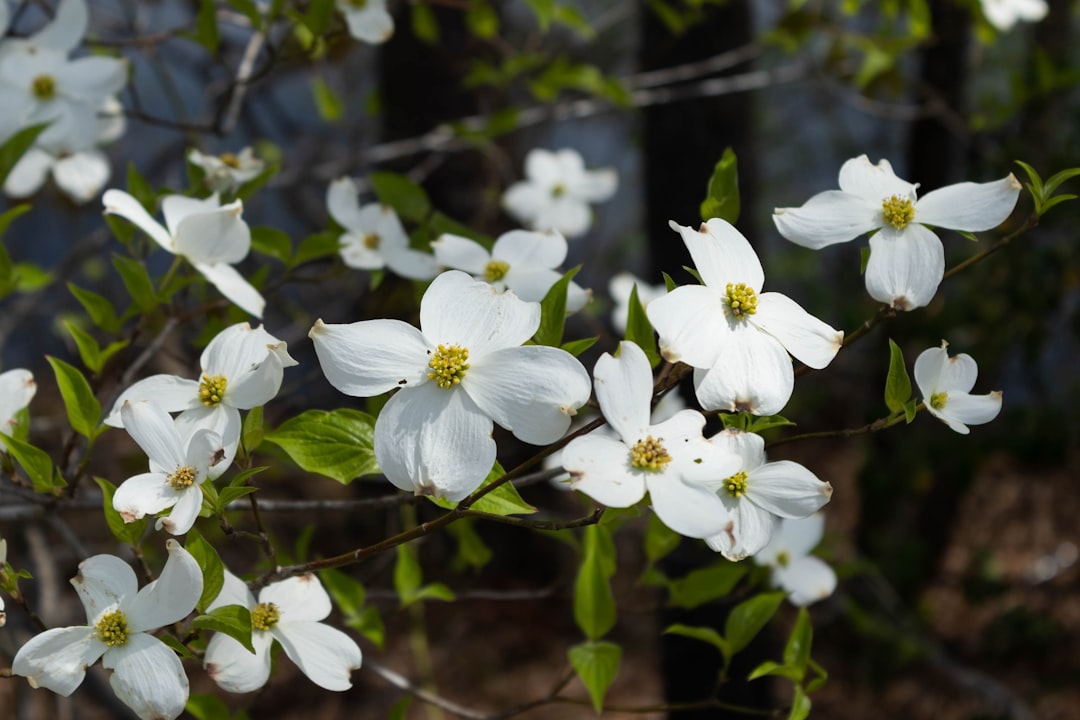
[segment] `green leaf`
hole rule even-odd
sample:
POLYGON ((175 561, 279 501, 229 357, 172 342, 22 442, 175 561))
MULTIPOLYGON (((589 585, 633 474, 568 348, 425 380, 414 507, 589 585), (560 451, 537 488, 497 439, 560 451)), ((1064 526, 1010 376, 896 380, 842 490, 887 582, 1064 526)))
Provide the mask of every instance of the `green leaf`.
POLYGON ((483 39, 489 39, 496 36, 499 30, 499 18, 493 7, 483 0, 472 0, 465 13, 466 26, 473 36, 483 39))
POLYGON ((561 348, 572 355, 577 357, 594 345, 599 339, 599 337, 591 337, 578 340, 569 341, 562 344, 561 348))
POLYGON ((331 231, 324 231, 304 238, 300 243, 289 267, 291 269, 310 261, 337 254, 340 247, 340 233, 331 231))
POLYGON ((392 706, 387 716, 387 720, 405 720, 410 705, 412 700, 412 696, 406 696, 392 706))
POLYGON ((436 18, 430 6, 422 0, 411 6, 411 22, 413 33, 420 41, 430 45, 438 45, 440 34, 436 18))
POLYGON ((762 677, 769 676, 778 676, 790 679, 796 683, 800 683, 799 671, 771 660, 763 662, 754 669, 748 676, 748 682, 762 677))
POLYGON ((341 99, 321 76, 314 76, 311 81, 311 88, 316 107, 320 117, 325 121, 333 123, 341 119, 344 115, 344 105, 341 99))
POLYGON ((426 585, 419 589, 413 599, 413 601, 428 599, 450 602, 455 601, 455 596, 453 592, 449 587, 442 583, 437 582, 426 585))
POLYGON ((329 412, 320 410, 309 410, 283 423, 275 430, 264 434, 264 439, 282 448, 296 464, 305 470, 327 476, 345 484, 360 476, 379 472, 373 449, 374 418, 359 411, 344 408, 329 412))
POLYGON ((101 407, 83 374, 78 369, 59 359, 47 356, 48 361, 52 367, 64 402, 70 424, 75 431, 93 441, 100 433, 97 428, 101 418, 101 407))
POLYGON ((650 513, 644 539, 644 547, 646 556, 649 563, 656 563, 675 549, 680 542, 682 537, 666 526, 654 513, 650 513))
POLYGON ((347 617, 358 615, 363 609, 366 599, 366 591, 361 583, 343 572, 335 569, 319 571, 319 576, 326 589, 343 615, 347 617))
MULTIPOLYGON (((471 509, 482 512, 499 515, 508 515, 531 514, 536 512, 536 508, 523 500, 515 487, 510 483, 505 483, 483 497, 472 505, 471 509)), ((477 489, 481 489, 502 477, 506 472, 497 461, 492 470, 477 489)), ((458 503, 449 501, 441 497, 428 497, 436 505, 445 509, 455 509, 458 503)))
POLYGON ((655 369, 661 362, 661 357, 658 350, 655 332, 647 317, 644 306, 640 300, 636 283, 634 283, 628 302, 628 315, 625 339, 634 342, 643 350, 650 363, 651 367, 655 369))
POLYGON ((292 258, 292 243, 288 234, 275 228, 264 226, 253 226, 251 230, 251 249, 260 254, 279 260, 288 266, 292 258))
POLYGON ((112 261, 130 295, 141 312, 146 313, 155 308, 160 302, 151 279, 144 264, 132 258, 114 254, 112 261))
POLYGON ((751 416, 747 429, 749 432, 760 433, 764 431, 775 427, 790 426, 795 426, 795 423, 780 415, 773 415, 771 416, 751 416))
POLYGON ((669 604, 676 607, 691 609, 711 601, 727 596, 748 570, 745 564, 723 561, 708 567, 697 569, 680 578, 669 581, 669 604))
POLYGON ((904 404, 905 424, 910 424, 915 419, 917 412, 917 405, 916 400, 913 398, 904 404))
POLYGON ((890 354, 890 362, 885 386, 884 395, 885 402, 890 412, 895 415, 904 411, 904 407, 911 397, 912 388, 902 351, 893 340, 889 338, 890 354))
POLYGON ((1047 198, 1051 197, 1059 186, 1066 181, 1076 176, 1080 175, 1080 167, 1076 168, 1072 168, 1060 171, 1049 178, 1045 181, 1044 189, 1045 197, 1047 198))
POLYGON ((100 373, 107 361, 115 354, 129 345, 129 341, 125 340, 110 343, 105 349, 101 349, 96 340, 88 333, 83 330, 75 323, 68 321, 64 321, 64 325, 69 332, 76 344, 83 364, 96 375, 100 373))
POLYGON ((157 638, 164 643, 184 660, 193 660, 201 662, 201 659, 174 637, 165 633, 157 638))
POLYGON ((369 181, 379 201, 383 204, 392 207, 402 218, 416 222, 423 222, 431 212, 431 204, 426 192, 418 185, 403 175, 396 173, 383 171, 372 173, 369 177, 369 181))
POLYGON ((493 556, 491 549, 487 546, 476 531, 474 518, 465 517, 447 526, 448 533, 455 538, 457 545, 457 553, 454 564, 479 570, 489 563, 493 556))
POLYGON ((200 0, 199 8, 197 13, 194 34, 195 40, 206 48, 212 56, 216 54, 220 41, 214 0, 200 0))
POLYGON ((241 441, 246 453, 250 456, 263 442, 265 435, 263 417, 263 406, 256 406, 248 411, 242 422, 241 441))
POLYGON ((788 720, 803 720, 809 716, 811 708, 811 701, 801 685, 796 685, 791 708, 788 716, 788 720))
POLYGON ((806 608, 801 608, 784 649, 784 665, 798 672, 798 683, 804 677, 809 663, 813 629, 806 608))
POLYGON ((200 629, 223 633, 236 640, 250 652, 255 653, 252 643, 252 635, 251 614, 248 608, 241 605, 228 605, 216 608, 208 613, 200 615, 193 619, 191 625, 192 629, 200 629))
POLYGON ((616 608, 610 585, 610 578, 613 573, 614 557, 609 531, 600 525, 592 525, 585 528, 582 562, 575 581, 574 604, 574 616, 578 625, 588 639, 595 640, 603 636, 614 626, 616 619, 616 608))
POLYGON ((118 511, 113 508, 113 497, 117 488, 105 478, 93 477, 101 489, 103 496, 103 508, 107 526, 112 533, 119 541, 132 544, 136 544, 142 537, 147 525, 147 520, 143 518, 126 523, 118 511))
POLYGON ((1030 181, 1028 185, 1029 190, 1037 200, 1041 200, 1044 194, 1044 187, 1043 182, 1035 169, 1029 164, 1019 160, 1013 161, 1020 166, 1028 176, 1030 181))
POLYGON ((214 695, 191 693, 188 698, 185 708, 196 720, 230 720, 232 714, 224 701, 214 695))
POLYGON ((554 17, 555 5, 555 0, 525 0, 526 5, 533 11, 539 26, 541 33, 546 33, 548 30, 554 17))
POLYGON ((606 641, 581 643, 568 649, 568 659, 589 693, 595 712, 600 713, 603 708, 603 704, 606 693, 617 674, 621 659, 621 647, 606 641))
MULTIPOLYGON (((15 133, 0 145, 0 186, 4 183, 11 171, 25 153, 33 144, 37 138, 50 123, 43 123, 24 128, 15 133)), ((9 108, 6 112, 16 112, 9 108)))
POLYGON ((127 192, 131 195, 153 216, 156 203, 156 196, 152 187, 146 180, 138 170, 134 162, 129 162, 126 175, 126 180, 127 192))
POLYGON ((582 39, 589 40, 595 38, 596 32, 590 24, 585 16, 577 6, 572 4, 560 4, 555 8, 554 17, 554 21, 559 24, 569 28, 576 32, 582 39))
POLYGON ((225 510, 229 504, 240 498, 255 492, 259 489, 252 486, 231 486, 222 489, 218 495, 216 511, 221 511, 225 510))
POLYGON ((120 329, 121 323, 111 303, 105 298, 89 290, 80 288, 72 283, 67 284, 68 289, 84 307, 93 323, 106 332, 115 333, 120 329))
POLYGON ((758 595, 740 603, 733 608, 726 621, 724 634, 729 644, 732 654, 736 653, 745 648, 756 635, 765 627, 775 614, 786 596, 784 592, 776 592, 758 595))
POLYGON ((409 542, 397 546, 394 573, 394 587, 403 608, 412 602, 420 587, 422 580, 422 571, 417 557, 409 542))
POLYGON ((737 161, 733 149, 729 147, 724 150, 721 158, 716 164, 708 183, 706 197, 700 207, 700 214, 703 222, 713 218, 720 218, 732 224, 736 222, 740 214, 740 198, 738 184, 737 161))
POLYGON ((263 22, 263 18, 257 5, 251 0, 227 0, 228 4, 234 8, 250 20, 254 29, 258 30, 262 28, 263 22))
POLYGON ((728 642, 714 629, 707 627, 697 627, 680 624, 674 624, 663 630, 664 634, 669 634, 687 637, 701 641, 709 644, 716 648, 727 660, 733 653, 729 646, 728 642))
POLYGON ((860 247, 860 269, 859 271, 860 275, 864 275, 870 258, 871 251, 868 246, 860 247))
MULTIPOLYGON (((224 584, 224 566, 215 548, 193 527, 187 533, 185 544, 185 548, 194 558, 202 569, 203 577, 203 591, 195 608, 201 612, 216 599, 224 584)), ((250 643, 250 619, 249 617, 248 634, 248 643, 250 643)), ((244 645, 250 648, 250 644, 244 645)))
POLYGON ((31 444, 0 433, 0 439, 7 447, 8 451, 15 459, 23 469, 32 483, 34 490, 39 493, 52 493, 54 488, 62 487, 66 484, 58 474, 54 474, 52 460, 46 452, 31 444))
POLYGON ((557 347, 561 346, 566 318, 566 304, 568 287, 572 279, 580 270, 582 266, 577 266, 565 273, 549 290, 541 302, 541 320, 539 328, 533 338, 538 345, 557 347))

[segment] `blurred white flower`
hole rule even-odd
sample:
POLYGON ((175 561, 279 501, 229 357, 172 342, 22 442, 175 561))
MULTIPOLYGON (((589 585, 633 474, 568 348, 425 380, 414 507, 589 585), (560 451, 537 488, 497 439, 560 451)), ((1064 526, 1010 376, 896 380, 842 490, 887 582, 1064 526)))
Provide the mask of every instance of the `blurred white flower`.
POLYGON ((513 217, 527 227, 537 231, 557 230, 570 239, 583 235, 592 224, 592 214, 588 204, 605 201, 614 194, 617 186, 617 175, 614 169, 586 170, 581 156, 576 150, 564 149, 553 153, 543 149, 533 149, 527 155, 525 161, 526 180, 514 183, 505 192, 502 199, 503 208, 513 217))
POLYGON ((0 374, 0 434, 9 435, 16 422, 15 417, 18 412, 27 406, 36 393, 36 386, 32 373, 24 369, 13 369, 0 374))
POLYGON ((220 155, 205 154, 194 148, 188 152, 188 161, 202 169, 207 187, 214 192, 227 193, 233 192, 241 185, 259 176, 266 166, 263 160, 255 156, 251 147, 246 147, 238 153, 224 153, 220 155))
POLYGON ((914 376, 927 410, 959 434, 969 434, 968 424, 985 424, 996 418, 1000 411, 1002 402, 1002 391, 995 391, 985 395, 971 395, 977 376, 977 364, 971 356, 963 354, 950 358, 947 351, 947 344, 944 340, 940 348, 931 348, 924 351, 917 358, 914 367, 914 376))
POLYGON ((380 44, 390 39, 394 31, 394 23, 393 18, 386 8, 386 0, 335 0, 336 7, 344 16, 350 35, 359 40, 372 44, 380 44))
POLYGON ((637 285, 638 298, 643 307, 647 308, 648 304, 654 300, 667 294, 666 284, 650 285, 627 271, 613 276, 609 282, 608 291, 615 304, 612 314, 612 323, 615 330, 621 333, 625 333, 628 321, 629 307, 629 302, 633 288, 637 285))
POLYGON ((808 517, 796 519, 785 518, 780 521, 779 527, 767 545, 753 557, 754 563, 771 568, 772 583, 789 593, 789 601, 794 605, 802 607, 830 596, 835 589, 837 582, 836 574, 828 564, 809 553, 820 543, 824 533, 824 517, 820 512, 808 517))
POLYGON ((998 30, 1003 32, 1011 29, 1018 21, 1031 22, 1041 21, 1047 14, 1049 9, 1045 0, 981 0, 982 10, 987 20, 998 30))

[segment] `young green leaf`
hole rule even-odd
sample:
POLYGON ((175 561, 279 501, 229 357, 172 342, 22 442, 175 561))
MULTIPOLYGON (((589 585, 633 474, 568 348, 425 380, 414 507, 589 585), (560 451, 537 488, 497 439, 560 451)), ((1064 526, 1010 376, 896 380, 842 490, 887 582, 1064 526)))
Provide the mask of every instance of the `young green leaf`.
MULTIPOLYGON (((504 483, 496 489, 488 493, 472 505, 471 509, 481 512, 498 515, 514 515, 535 513, 537 509, 523 500, 515 487, 510 483, 504 483)), ((478 489, 482 489, 504 475, 505 471, 497 461, 478 489)), ((459 503, 449 501, 444 498, 428 496, 430 500, 436 505, 445 509, 455 509, 459 503)))
POLYGON ((911 384, 902 351, 894 341, 889 338, 890 354, 890 362, 885 387, 884 396, 885 402, 890 412, 895 415, 901 413, 911 397, 911 384))
POLYGON ((801 682, 807 670, 809 664, 813 629, 806 608, 801 608, 784 649, 784 665, 798 672, 798 682, 801 682))
POLYGON ((562 340, 566 317, 566 302, 568 287, 571 280, 580 271, 580 266, 576 266, 565 273, 549 290, 541 302, 541 323, 533 339, 538 345, 546 345, 554 347, 560 347, 562 340))
POLYGON ((248 411, 242 423, 241 440, 243 446, 248 455, 254 452, 263 442, 265 435, 263 420, 263 406, 257 406, 248 411))
POLYGON ((646 315, 645 308, 639 298, 637 286, 635 282, 628 303, 628 315, 625 339, 634 342, 643 350, 650 363, 651 367, 655 369, 661 362, 661 357, 658 350, 656 336, 653 328, 646 315))
POLYGON ((76 324, 70 321, 64 321, 64 325, 74 340, 80 354, 80 358, 85 366, 96 375, 100 373, 104 366, 111 357, 128 346, 129 341, 125 340, 110 343, 106 348, 102 349, 92 335, 83 330, 76 324))
POLYGON ((92 291, 81 288, 69 282, 67 288, 85 308, 92 322, 101 329, 109 333, 115 333, 120 329, 121 323, 111 303, 105 298, 92 291))
POLYGON ((725 624, 725 636, 730 645, 732 655, 746 647, 750 642, 768 623, 775 614, 786 596, 782 591, 757 595, 736 605, 729 614, 725 624))
POLYGON ((740 198, 738 184, 737 161, 733 149, 729 147, 724 150, 721 158, 716 164, 712 175, 708 183, 706 198, 701 204, 700 211, 702 221, 706 221, 712 218, 720 218, 732 224, 737 221, 740 213, 740 198))
POLYGON ((676 607, 691 609, 710 601, 724 597, 729 594, 738 582, 748 572, 745 564, 722 561, 711 566, 695 570, 682 577, 669 582, 669 604, 676 607))
POLYGON ((208 613, 200 615, 193 619, 191 625, 192 629, 201 629, 224 633, 236 640, 250 652, 255 653, 252 643, 252 630, 250 610, 242 605, 226 605, 214 609, 208 613))
POLYGON ((584 643, 571 647, 568 652, 569 661, 589 693, 595 712, 600 713, 603 708, 603 704, 607 691, 617 674, 621 659, 621 647, 606 641, 584 643))
POLYGON ((292 241, 288 234, 281 230, 265 226, 253 226, 251 230, 251 249, 255 252, 279 260, 287 266, 292 258, 292 241))
POLYGON ((309 410, 283 423, 275 430, 265 433, 264 439, 280 447, 303 469, 329 477, 346 485, 358 477, 380 471, 374 457, 373 444, 374 419, 365 413, 350 409, 343 408, 333 411, 309 410))
POLYGON ((721 653, 726 661, 733 653, 728 642, 714 628, 689 626, 681 624, 674 624, 663 630, 664 634, 669 634, 692 638, 711 645, 721 653))
POLYGON ((416 222, 423 222, 431 212, 431 204, 426 192, 418 185, 403 175, 397 173, 381 171, 373 173, 369 176, 369 180, 378 199, 382 204, 390 206, 404 219, 416 222))
POLYGON ((97 428, 101 418, 101 407, 83 374, 78 369, 67 363, 51 356, 46 357, 52 367, 64 402, 70 424, 75 431, 93 441, 101 431, 97 428))
POLYGON ((62 487, 66 484, 58 473, 54 473, 51 457, 44 451, 29 443, 4 434, 0 433, 0 441, 6 445, 9 453, 16 460, 26 473, 32 484, 35 491, 39 493, 52 494, 57 487, 62 487))
MULTIPOLYGON (((50 123, 45 123, 25 127, 9 137, 0 145, 0 184, 1 186, 20 159, 31 147, 39 134, 43 132, 50 123)), ((17 112, 12 108, 8 107, 7 112, 17 112)))
MULTIPOLYGON (((218 596, 224 584, 224 566, 216 550, 195 528, 191 528, 186 534, 185 548, 194 558, 202 570, 203 574, 203 591, 195 608, 201 612, 218 596)), ((248 631, 250 643, 250 617, 248 631)))
POLYGON ((117 488, 105 478, 93 477, 101 489, 103 497, 103 508, 107 526, 112 533, 119 541, 134 544, 142 538, 147 525, 147 520, 142 518, 126 524, 120 513, 113 508, 113 497, 117 488))
POLYGON ((216 15, 215 0, 200 0, 199 7, 196 16, 194 39, 208 50, 211 55, 215 54, 220 43, 220 38, 216 15))
POLYGON ((675 549, 681 541, 681 536, 666 526, 654 513, 650 513, 644 539, 644 547, 647 560, 651 563, 656 563, 675 549))
POLYGON ((588 639, 595 640, 603 636, 614 626, 616 619, 616 608, 610 585, 615 559, 609 531, 600 525, 590 525, 585 529, 582 561, 575 582, 574 605, 574 616, 578 625, 588 639))

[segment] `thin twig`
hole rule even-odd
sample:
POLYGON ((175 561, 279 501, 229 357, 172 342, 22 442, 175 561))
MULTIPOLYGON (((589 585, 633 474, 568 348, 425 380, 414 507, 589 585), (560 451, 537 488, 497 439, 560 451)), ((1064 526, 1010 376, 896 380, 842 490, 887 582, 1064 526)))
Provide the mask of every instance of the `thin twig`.
POLYGON ((365 657, 362 667, 374 673, 394 686, 406 692, 420 700, 455 715, 472 720, 483 720, 488 716, 481 712, 465 707, 415 685, 402 675, 369 658, 365 657))

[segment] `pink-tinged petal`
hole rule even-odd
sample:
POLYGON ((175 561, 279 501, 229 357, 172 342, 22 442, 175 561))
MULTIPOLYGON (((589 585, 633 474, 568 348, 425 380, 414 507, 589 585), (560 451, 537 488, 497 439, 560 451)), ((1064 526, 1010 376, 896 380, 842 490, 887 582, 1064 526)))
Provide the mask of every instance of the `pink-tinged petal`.
POLYGON ((116 401, 109 415, 104 419, 104 423, 112 427, 124 428, 121 410, 126 402, 136 403, 142 401, 150 401, 168 413, 201 407, 198 397, 199 382, 170 375, 160 374, 149 377, 137 382, 124 391, 116 401))
POLYGON ((943 246, 937 236, 922 225, 911 223, 901 232, 887 226, 870 238, 871 254, 866 268, 865 279, 867 289, 872 298, 901 310, 910 310, 927 305, 932 300, 943 277, 945 265, 943 246))
POLYGON ((676 288, 671 292, 650 302, 646 308, 647 317, 658 333, 661 354, 670 362, 682 362, 694 367, 707 368, 714 364, 722 349, 733 341, 730 324, 725 316, 722 295, 715 289, 700 285, 687 285, 676 288))
POLYGON ((725 495, 720 497, 731 514, 731 519, 721 532, 706 539, 706 543, 715 551, 722 553, 725 558, 732 561, 740 561, 759 552, 767 545, 775 531, 779 521, 777 517, 763 510, 745 499, 735 499, 725 495))
POLYGON ((787 518, 801 518, 809 516, 825 505, 831 497, 832 491, 831 485, 822 481, 804 466, 791 461, 769 462, 750 472, 748 476, 745 498, 772 514, 787 518))
POLYGON ((492 422, 460 388, 445 390, 431 382, 421 386, 402 391, 393 396, 380 413, 374 432, 374 449, 377 461, 388 480, 401 489, 417 493, 444 497, 453 502, 459 501, 475 490, 489 473, 496 458, 496 446, 492 436, 492 422))
POLYGON ((776 208, 772 217, 776 228, 784 238, 799 245, 816 250, 831 245, 851 240, 880 226, 881 200, 871 202, 857 195, 836 190, 822 192, 812 197, 800 207, 776 208))
POLYGON ((613 169, 599 169, 597 170, 585 171, 578 177, 568 183, 568 192, 591 203, 604 202, 614 195, 618 185, 618 173, 613 169))
POLYGON ((743 283, 759 293, 764 283, 764 273, 759 259, 747 239, 727 221, 719 218, 712 218, 698 228, 680 226, 672 220, 669 224, 672 229, 679 232, 705 285, 720 293, 725 293, 727 283, 743 283))
POLYGON ((170 415, 159 406, 149 401, 128 402, 122 406, 121 411, 124 427, 150 460, 151 466, 165 472, 171 472, 185 463, 185 454, 180 435, 170 415))
POLYGON ((171 235, 175 236, 182 221, 191 215, 216 212, 221 208, 218 196, 215 194, 207 198, 194 198, 181 195, 171 195, 164 197, 161 201, 162 214, 165 220, 165 225, 171 235))
POLYGON ((842 346, 844 333, 832 327, 810 314, 788 297, 779 293, 770 292, 759 294, 756 314, 748 318, 749 322, 777 339, 791 355, 812 368, 822 369, 830 363, 842 346))
POLYGON ((333 220, 348 231, 362 235, 374 229, 366 225, 365 218, 361 214, 361 208, 359 202, 359 191, 354 181, 348 177, 343 177, 332 181, 328 187, 326 200, 329 214, 333 220))
POLYGON ((126 562, 112 555, 95 555, 79 563, 79 572, 70 582, 80 596, 89 624, 95 623, 102 613, 116 609, 134 598, 137 591, 137 580, 134 572, 126 562))
POLYGON ((415 280, 429 280, 435 277, 440 271, 440 265, 432 254, 405 247, 398 248, 388 247, 385 252, 386 266, 392 272, 402 277, 415 280))
POLYGON ((648 472, 645 477, 653 510, 665 525, 682 535, 695 538, 706 538, 722 532, 731 516, 718 496, 705 486, 686 483, 680 478, 669 473, 654 474, 648 472))
POLYGON ((360 10, 352 9, 347 2, 338 4, 348 7, 343 12, 351 36, 364 42, 372 44, 379 44, 387 41, 392 37, 394 30, 394 22, 392 16, 384 7, 378 6, 374 2, 360 10))
POLYGON ((503 234, 496 240, 491 254, 492 258, 505 261, 513 268, 519 265, 531 268, 541 268, 556 269, 565 261, 568 250, 568 242, 557 230, 542 232, 515 230, 503 234))
POLYGON ((113 671, 109 677, 110 684, 118 698, 127 705, 143 720, 172 720, 183 712, 189 693, 188 680, 180 660, 175 653, 160 640, 144 633, 129 634, 127 644, 111 648, 104 654, 102 662, 104 667, 113 671))
POLYGON ((243 209, 241 201, 237 200, 210 212, 194 213, 181 220, 174 234, 174 243, 178 253, 184 255, 196 265, 234 264, 243 260, 250 250, 251 240, 250 229, 241 216, 243 209))
POLYGON ((130 477, 118 487, 113 498, 113 507, 123 518, 125 522, 132 522, 148 515, 154 515, 176 504, 180 494, 169 485, 166 475, 159 473, 146 473, 130 477))
POLYGON ((917 185, 904 181, 896 176, 888 160, 882 159, 874 166, 865 154, 844 162, 839 174, 839 186, 842 191, 856 195, 877 206, 880 211, 882 202, 895 195, 902 199, 914 200, 917 185))
POLYGON ((829 597, 835 590, 838 581, 835 572, 823 560, 810 556, 799 558, 786 567, 774 567, 773 576, 779 586, 790 593, 789 601, 798 608, 829 597))
POLYGON ((565 434, 576 411, 588 401, 590 394, 590 380, 587 372, 578 360, 569 353, 558 348, 543 346, 507 347, 481 356, 466 373, 460 386, 484 414, 525 442, 541 445, 556 441, 565 434))
POLYGON ((183 619, 193 611, 203 589, 203 574, 195 558, 175 540, 171 539, 165 542, 169 557, 159 578, 145 586, 125 608, 130 632, 135 633, 155 630, 183 619))
POLYGON ((234 408, 222 404, 215 407, 201 407, 181 413, 175 420, 176 427, 184 442, 190 444, 191 439, 201 431, 210 431, 217 439, 217 446, 223 450, 224 454, 207 472, 212 479, 218 477, 232 465, 239 443, 242 426, 239 411, 234 408))
POLYGON ((998 226, 1009 217, 1016 205, 1022 186, 1013 174, 994 182, 980 183, 966 182, 947 186, 931 192, 920 198, 915 208, 915 222, 938 227, 971 232, 988 230, 998 226))
POLYGON ((325 619, 332 610, 331 599, 315 575, 309 573, 270 584, 261 590, 258 599, 260 603, 272 603, 280 609, 282 622, 308 621, 315 622, 325 619))
POLYGON ((29 43, 35 46, 39 46, 67 54, 76 48, 81 42, 88 27, 88 9, 85 0, 62 0, 57 6, 52 20, 36 33, 29 38, 29 43))
POLYGON ((85 151, 57 159, 52 169, 53 176, 58 187, 74 201, 79 204, 85 203, 96 197, 109 179, 111 170, 107 157, 99 151, 85 151))
POLYGON ((30 147, 19 159, 14 167, 10 171, 3 185, 3 191, 7 196, 18 199, 28 197, 37 192, 45 182, 56 161, 53 155, 36 147, 30 147))
POLYGON ((915 380, 921 396, 924 400, 928 400, 941 386, 940 379, 945 365, 948 361, 947 343, 943 342, 941 347, 924 350, 916 359, 913 370, 915 380))
POLYGON ((1001 409, 1002 395, 999 390, 986 395, 972 395, 960 392, 948 394, 944 407, 939 410, 934 408, 928 404, 927 408, 934 415, 946 423, 952 429, 961 434, 969 434, 968 425, 986 424, 996 418, 1001 409))
POLYGON ((475 280, 466 273, 452 270, 439 275, 431 284, 421 300, 420 327, 425 337, 433 344, 458 345, 469 349, 471 359, 476 360, 484 353, 501 348, 519 346, 531 338, 538 328, 540 320, 540 307, 538 303, 528 303, 509 293, 500 292, 488 284, 475 280))
POLYGON ((45 688, 65 697, 70 696, 83 680, 86 669, 96 661, 109 647, 97 639, 95 628, 85 626, 76 626, 50 629, 32 638, 19 649, 12 663, 11 674, 25 676, 33 688, 45 688))
POLYGON ((779 341, 751 326, 747 325, 736 330, 722 349, 715 363, 707 370, 695 369, 694 379, 697 398, 705 410, 745 411, 764 416, 779 413, 790 399, 794 384, 794 373, 790 357, 779 341))
POLYGON ((609 507, 630 507, 641 500, 645 493, 645 473, 632 467, 630 463, 630 450, 626 444, 614 438, 591 434, 573 440, 564 449, 562 455, 562 465, 571 475, 570 487, 584 493, 598 502, 609 507))
POLYGON ((124 191, 116 190, 107 190, 103 196, 104 212, 122 217, 133 223, 164 249, 171 253, 176 253, 172 238, 166 228, 156 221, 134 197, 124 191))
POLYGON ((165 529, 170 535, 181 535, 190 530, 197 518, 202 507, 202 492, 197 485, 193 485, 179 493, 178 499, 169 516, 158 519, 155 524, 155 529, 165 529))
POLYGON ((228 605, 240 605, 252 610, 256 604, 255 599, 245 583, 238 577, 226 569, 223 575, 223 585, 217 596, 207 607, 207 612, 228 605))
POLYGON ((415 388, 427 383, 431 350, 428 342, 419 330, 401 321, 381 319, 347 324, 325 324, 319 319, 308 334, 313 342, 322 371, 331 385, 346 395, 365 397, 381 394, 395 388, 415 388))
POLYGON ((265 307, 265 300, 259 292, 234 268, 230 265, 221 263, 217 264, 208 264, 194 263, 196 268, 225 298, 244 311, 257 318, 261 318, 265 307))
POLYGON ((313 683, 325 689, 333 691, 344 691, 351 687, 350 672, 361 667, 362 655, 356 642, 339 630, 318 622, 303 621, 299 622, 282 622, 270 631, 282 646, 289 657, 313 683))
POLYGON ((606 353, 598 360, 594 369, 594 380, 598 402, 606 420, 627 445, 632 445, 645 437, 650 426, 651 403, 653 392, 653 376, 649 362, 641 348, 633 342, 624 341, 619 344, 619 356, 615 357, 606 353))
POLYGON ((253 631, 252 642, 255 652, 251 652, 233 638, 222 633, 216 633, 209 642, 204 657, 204 667, 211 678, 224 690, 234 693, 246 693, 255 691, 264 686, 269 679, 271 668, 271 646, 274 638, 268 631, 253 631))
POLYGON ((430 244, 438 263, 449 268, 460 270, 476 276, 482 276, 491 257, 487 250, 480 244, 470 239, 452 234, 443 234, 430 244))
POLYGON ((547 204, 541 206, 535 217, 529 224, 532 229, 542 232, 559 232, 568 238, 575 238, 585 234, 592 223, 592 213, 586 202, 567 194, 559 197, 552 197, 547 204))
POLYGON ((540 186, 529 182, 518 182, 511 185, 504 193, 502 197, 502 207, 510 215, 524 225, 531 226, 544 208, 551 202, 551 192, 549 188, 540 186))
POLYGON ((735 470, 749 473, 764 464, 766 458, 764 440, 759 434, 738 430, 728 429, 720 432, 709 439, 711 443, 726 451, 734 454, 740 458, 740 467, 735 470))

